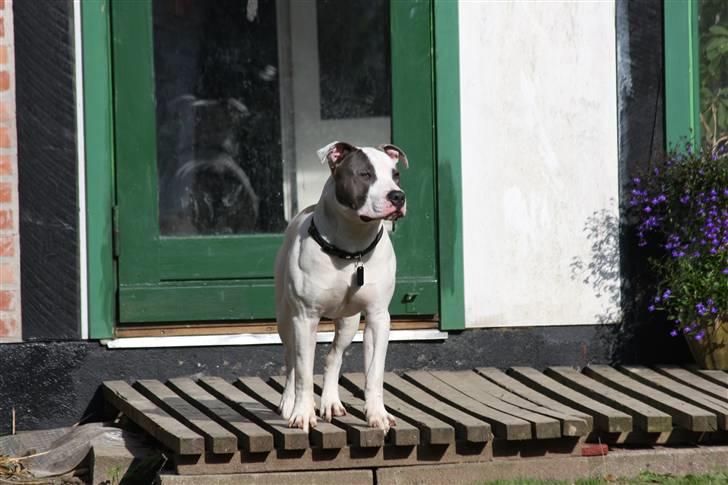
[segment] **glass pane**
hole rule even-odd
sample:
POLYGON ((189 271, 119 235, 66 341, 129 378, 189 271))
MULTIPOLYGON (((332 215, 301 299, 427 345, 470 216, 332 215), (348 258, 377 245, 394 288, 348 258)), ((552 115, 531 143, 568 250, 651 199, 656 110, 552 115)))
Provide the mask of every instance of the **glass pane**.
POLYGON ((358 2, 287 0, 153 0, 153 11, 160 233, 165 236, 243 234, 281 232, 295 213, 317 200, 329 170, 316 159, 316 150, 334 139, 369 145, 390 142, 389 4, 386 0, 358 2))
POLYGON ((699 5, 700 65, 700 95, 702 140, 717 148, 719 145, 728 146, 728 2, 724 0, 700 0, 699 5))

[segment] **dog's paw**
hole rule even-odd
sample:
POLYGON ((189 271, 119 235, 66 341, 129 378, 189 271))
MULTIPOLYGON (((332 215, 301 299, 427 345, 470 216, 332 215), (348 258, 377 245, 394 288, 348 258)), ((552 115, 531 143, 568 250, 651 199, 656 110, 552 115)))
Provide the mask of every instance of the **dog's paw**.
POLYGON ((293 409, 288 424, 289 428, 298 428, 302 429, 306 432, 308 432, 310 428, 315 428, 317 424, 317 420, 313 404, 308 405, 296 405, 293 409))
POLYGON ((396 426, 396 422, 395 417, 388 413, 383 408, 376 412, 367 412, 367 416, 366 414, 368 425, 371 427, 381 429, 386 435, 390 428, 396 426))
POLYGON ((281 398, 280 403, 278 407, 278 411, 284 419, 288 419, 291 417, 294 405, 295 400, 295 396, 293 392, 288 393, 284 392, 281 398))
POLYGON ((341 402, 338 397, 332 397, 322 396, 320 414, 323 419, 328 422, 331 422, 333 417, 343 416, 347 414, 346 410, 341 402))

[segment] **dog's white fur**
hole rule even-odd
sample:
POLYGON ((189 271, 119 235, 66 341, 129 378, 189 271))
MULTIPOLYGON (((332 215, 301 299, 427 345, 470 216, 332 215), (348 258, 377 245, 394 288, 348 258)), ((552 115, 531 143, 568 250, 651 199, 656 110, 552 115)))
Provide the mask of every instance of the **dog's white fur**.
MULTIPOLYGON (((362 148, 375 169, 377 180, 370 186, 366 203, 357 211, 344 206, 336 200, 334 177, 328 177, 318 203, 304 210, 290 222, 276 260, 275 278, 278 331, 285 348, 286 374, 287 380, 279 408, 283 417, 289 420, 289 426, 305 429, 316 426, 313 387, 313 372, 317 325, 323 316, 335 321, 335 337, 326 359, 323 389, 320 408, 321 417, 327 421, 347 413, 338 395, 338 382, 343 354, 357 332, 362 312, 367 316, 363 342, 364 351, 366 416, 369 425, 386 431, 395 424, 395 418, 385 410, 383 398, 383 374, 390 327, 388 307, 394 291, 396 266, 395 254, 386 229, 376 249, 364 256, 365 280, 363 287, 356 286, 355 274, 356 263, 327 255, 308 234, 311 217, 326 241, 346 251, 354 252, 364 249, 374 240, 385 218, 390 217, 398 211, 387 199, 388 192, 400 189, 391 176, 397 162, 397 153, 371 148, 362 148), (375 219, 365 223, 360 216, 375 219)), ((337 141, 318 151, 323 163, 337 141)), ((402 206, 398 215, 405 214, 402 206)))

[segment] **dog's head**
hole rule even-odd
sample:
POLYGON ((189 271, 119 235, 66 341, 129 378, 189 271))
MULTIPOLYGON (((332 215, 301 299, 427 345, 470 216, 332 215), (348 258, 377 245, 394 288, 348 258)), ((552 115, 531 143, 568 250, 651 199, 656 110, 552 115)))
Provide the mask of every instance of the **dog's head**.
POLYGON ((395 220, 404 216, 406 212, 406 203, 405 194, 399 186, 400 179, 397 165, 399 161, 408 168, 408 160, 403 150, 391 144, 385 144, 374 147, 357 147, 351 144, 336 141, 320 149, 318 153, 322 163, 328 163, 334 180, 336 199, 340 205, 355 212, 359 219, 365 222, 384 219, 395 220))

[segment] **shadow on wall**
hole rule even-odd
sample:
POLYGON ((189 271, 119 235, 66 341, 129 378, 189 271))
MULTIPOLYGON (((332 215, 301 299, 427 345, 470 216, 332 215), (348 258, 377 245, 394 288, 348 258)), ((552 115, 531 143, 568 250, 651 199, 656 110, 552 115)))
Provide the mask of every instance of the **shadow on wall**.
MULTIPOLYGON (((599 299, 604 302, 602 313, 595 315, 594 320, 602 325, 598 328, 598 338, 610 347, 609 356, 612 363, 646 364, 665 363, 687 364, 692 361, 685 339, 669 336, 670 327, 668 323, 648 311, 649 299, 654 293, 655 280, 648 268, 647 261, 649 257, 637 244, 637 239, 630 223, 605 209, 593 213, 585 222, 583 231, 591 246, 591 254, 587 260, 575 256, 571 263, 571 278, 591 286, 599 299)), ((623 207, 619 213, 625 214, 623 207)))

